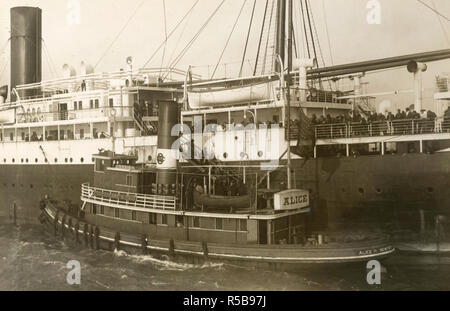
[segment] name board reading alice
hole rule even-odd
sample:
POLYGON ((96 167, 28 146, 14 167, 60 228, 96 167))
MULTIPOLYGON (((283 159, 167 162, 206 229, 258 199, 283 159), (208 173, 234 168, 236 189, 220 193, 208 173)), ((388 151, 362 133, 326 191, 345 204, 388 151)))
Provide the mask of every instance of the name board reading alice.
POLYGON ((274 194, 274 209, 279 211, 284 210, 288 210, 305 209, 305 212, 309 211, 309 192, 305 190, 300 190, 288 190, 274 194))

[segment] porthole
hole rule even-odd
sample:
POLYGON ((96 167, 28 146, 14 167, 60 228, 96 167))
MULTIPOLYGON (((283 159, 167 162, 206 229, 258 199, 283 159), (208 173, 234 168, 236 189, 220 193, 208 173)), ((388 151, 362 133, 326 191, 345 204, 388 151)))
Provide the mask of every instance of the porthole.
POLYGON ((15 159, 13 157, 12 162, 13 163, 15 163, 15 159))
POLYGON ((84 162, 84 158, 81 158, 80 161, 82 164, 84 162))
POLYGON ((68 158, 65 158, 65 163, 68 163, 68 158))
POLYGON ((45 163, 48 163, 48 159, 46 157, 45 159, 45 163))
POLYGON ((35 158, 35 163, 38 163, 38 158, 35 158))
POLYGON ((234 136, 236 137, 233 139, 238 140, 238 136, 234 136))
POLYGON ((377 188, 376 191, 379 195, 380 194, 382 193, 382 190, 379 188, 377 188))
POLYGON ((6 158, 4 158, 3 161, 5 164, 7 162, 6 158))
POLYGON ((25 161, 27 162, 25 163, 29 163, 29 159, 27 157, 25 161))
MULTIPOLYGON (((150 154, 148 157, 148 161, 151 162, 152 161, 152 157, 150 154)), ((180 148, 181 148, 181 147, 180 146, 180 148)), ((181 152, 182 152, 182 151, 181 150, 181 152)))
POLYGON ((74 162, 73 161, 73 158, 70 158, 70 163, 74 162))
POLYGON ((365 192, 366 191, 362 188, 359 188, 358 190, 360 194, 364 194, 365 192))
POLYGON ((58 161, 57 157, 56 159, 55 157, 54 162, 57 163, 58 161))
POLYGON ((245 158, 245 153, 243 152, 240 153, 240 158, 243 159, 245 158))
POLYGON ((22 157, 21 162, 22 163, 24 163, 24 159, 22 157))
POLYGON ((261 151, 258 152, 258 157, 261 157, 259 158, 263 157, 263 154, 265 154, 261 151))
POLYGON ((223 158, 226 159, 228 158, 228 154, 226 152, 223 154, 223 158))

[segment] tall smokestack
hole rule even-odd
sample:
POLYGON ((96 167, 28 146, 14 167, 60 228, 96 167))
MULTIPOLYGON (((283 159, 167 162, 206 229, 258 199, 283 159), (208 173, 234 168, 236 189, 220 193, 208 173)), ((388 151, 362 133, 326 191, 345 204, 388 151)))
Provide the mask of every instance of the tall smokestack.
POLYGON ((176 136, 172 136, 172 129, 178 124, 179 116, 179 110, 177 102, 171 101, 159 101, 159 117, 158 134, 157 157, 157 177, 156 184, 158 185, 158 189, 163 189, 162 194, 168 195, 166 189, 172 188, 176 183, 176 174, 177 168, 176 151, 172 148, 177 138, 176 136))
MULTIPOLYGON (((19 85, 33 83, 41 82, 42 76, 42 54, 41 49, 42 27, 42 9, 35 7, 16 7, 11 9, 11 90, 19 85)), ((20 91, 18 96, 25 97, 37 95, 37 90, 20 91)), ((17 101, 16 95, 12 93, 11 100, 17 101)))

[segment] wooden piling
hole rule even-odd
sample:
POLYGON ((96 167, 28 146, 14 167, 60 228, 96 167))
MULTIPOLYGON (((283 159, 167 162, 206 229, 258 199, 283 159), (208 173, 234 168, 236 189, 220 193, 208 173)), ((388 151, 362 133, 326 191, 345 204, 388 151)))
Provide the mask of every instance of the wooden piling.
POLYGON ((120 232, 117 232, 115 236, 115 239, 114 244, 115 250, 119 251, 120 249, 120 241, 121 237, 120 236, 120 232))
POLYGON ((169 256, 174 257, 175 255, 175 247, 174 240, 172 239, 170 239, 169 244, 169 256))

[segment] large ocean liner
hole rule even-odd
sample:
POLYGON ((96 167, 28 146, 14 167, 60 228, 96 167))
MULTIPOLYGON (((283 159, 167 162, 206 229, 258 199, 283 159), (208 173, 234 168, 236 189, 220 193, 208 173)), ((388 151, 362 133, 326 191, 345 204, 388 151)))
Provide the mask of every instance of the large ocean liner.
MULTIPOLYGON (((204 177, 198 181, 206 189, 203 196, 190 199, 213 205, 215 190, 223 187, 225 192, 238 192, 237 185, 246 184, 246 176, 253 174, 259 183, 267 186, 269 196, 276 192, 295 188, 308 190, 314 203, 310 214, 318 227, 365 227, 382 224, 391 231, 434 229, 435 220, 448 214, 450 201, 450 143, 449 120, 443 117, 449 97, 446 79, 439 79, 439 92, 434 96, 440 107, 434 120, 406 119, 398 121, 360 122, 356 124, 351 121, 314 125, 308 117, 316 116, 361 115, 366 118, 376 111, 373 95, 364 93, 361 78, 368 72, 389 68, 403 67, 411 72, 411 80, 415 82, 415 102, 404 104, 419 113, 422 109, 421 72, 427 69, 425 63, 450 58, 450 50, 437 51, 330 67, 318 68, 314 33, 310 21, 309 1, 299 1, 303 14, 303 29, 293 29, 293 1, 267 0, 265 7, 256 65, 252 76, 229 79, 202 79, 191 70, 183 71, 169 68, 161 80, 161 69, 144 69, 133 71, 130 57, 127 70, 106 74, 94 74, 87 65, 79 76, 71 76, 70 68, 66 67, 66 78, 50 81, 41 81, 41 12, 39 8, 20 7, 11 9, 11 101, 1 107, 0 179, 1 213, 5 218, 13 214, 16 221, 35 221, 40 213, 39 202, 44 196, 76 206, 80 205, 80 184, 93 181, 94 154, 104 150, 136 156, 137 162, 146 167, 165 166, 170 170, 176 160, 204 177), (158 114, 159 104, 169 102, 181 108, 175 147, 167 145, 168 138, 157 137, 157 129, 170 116, 158 114), (304 59, 294 56, 295 34, 304 31, 311 57, 304 59), (346 90, 338 90, 339 81, 352 80, 352 87, 346 90), (215 176, 227 175, 232 180, 220 186, 215 176)), ((154 190, 169 192, 173 182, 164 179, 154 190)), ((132 191, 132 179, 128 178, 119 185, 124 192, 132 191)), ((7 99, 6 87, 1 95, 7 99)))

